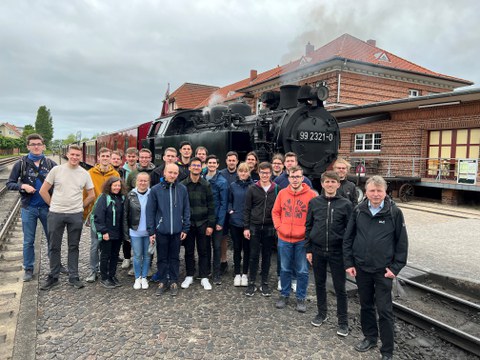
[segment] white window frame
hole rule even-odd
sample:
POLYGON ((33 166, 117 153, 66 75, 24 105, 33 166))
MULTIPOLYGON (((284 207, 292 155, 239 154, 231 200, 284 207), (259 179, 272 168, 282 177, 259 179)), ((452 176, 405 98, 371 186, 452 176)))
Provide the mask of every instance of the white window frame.
POLYGON ((420 96, 420 90, 416 89, 409 89, 408 92, 408 96, 409 98, 416 97, 420 96))
POLYGON ((382 138, 381 133, 377 132, 378 133, 367 133, 355 134, 354 145, 354 152, 381 152, 382 141, 381 143, 382 138), (368 139, 370 136, 370 140, 368 139), (356 145, 361 145, 359 146, 356 145))

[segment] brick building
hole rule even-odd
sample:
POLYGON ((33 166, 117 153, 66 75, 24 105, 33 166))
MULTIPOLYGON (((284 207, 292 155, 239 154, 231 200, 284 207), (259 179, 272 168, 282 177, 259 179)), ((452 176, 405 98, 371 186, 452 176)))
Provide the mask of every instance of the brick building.
POLYGON ((411 181, 417 192, 441 199, 445 203, 457 204, 470 201, 480 202, 480 175, 476 169, 476 184, 466 184, 458 183, 458 160, 463 159, 479 160, 480 154, 480 88, 392 101, 375 103, 344 109, 332 110, 332 114, 338 119, 341 129, 341 146, 339 155, 350 160, 353 165, 353 173, 357 164, 364 164, 368 175, 378 174, 391 178, 394 182, 396 177, 405 178, 411 181))

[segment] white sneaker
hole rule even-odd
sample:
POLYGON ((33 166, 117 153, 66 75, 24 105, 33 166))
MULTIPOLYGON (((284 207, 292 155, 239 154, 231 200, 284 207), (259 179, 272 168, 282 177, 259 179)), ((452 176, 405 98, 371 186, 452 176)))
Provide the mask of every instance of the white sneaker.
POLYGON ((122 269, 128 269, 130 267, 131 261, 130 259, 124 259, 121 266, 122 269))
POLYGON ((241 275, 237 274, 234 279, 234 286, 238 287, 241 286, 241 275))
POLYGON ((141 285, 142 289, 147 289, 149 288, 149 284, 147 278, 141 278, 141 285))
POLYGON ((208 279, 209 278, 202 278, 201 283, 201 284, 205 290, 212 290, 212 287, 208 279))
POLYGON ((133 286, 134 289, 137 290, 141 289, 141 282, 142 278, 137 278, 135 281, 134 285, 133 286))
POLYGON ((247 287, 248 285, 248 278, 246 274, 243 274, 241 277, 241 286, 243 287, 247 287))
POLYGON ((280 291, 282 290, 281 284, 281 280, 279 277, 278 281, 277 290, 280 291))
POLYGON ((193 277, 191 276, 187 276, 183 282, 182 281, 181 288, 186 289, 193 283, 193 277))
POLYGON ((297 280, 292 280, 291 284, 291 288, 294 293, 296 293, 297 287, 297 280))

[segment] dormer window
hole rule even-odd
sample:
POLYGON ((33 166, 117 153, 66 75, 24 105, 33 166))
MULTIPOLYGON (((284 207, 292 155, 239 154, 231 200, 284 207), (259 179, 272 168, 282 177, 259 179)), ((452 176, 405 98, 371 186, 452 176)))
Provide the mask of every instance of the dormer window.
POLYGON ((387 55, 383 52, 379 52, 374 55, 374 56, 377 60, 386 62, 390 62, 390 61, 387 55))
POLYGON ((416 97, 420 96, 420 90, 414 89, 409 89, 408 92, 408 96, 409 98, 416 97))

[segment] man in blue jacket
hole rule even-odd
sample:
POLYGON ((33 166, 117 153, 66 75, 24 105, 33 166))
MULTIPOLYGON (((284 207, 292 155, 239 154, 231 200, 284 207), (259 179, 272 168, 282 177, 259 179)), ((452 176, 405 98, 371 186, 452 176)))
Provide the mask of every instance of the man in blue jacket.
POLYGON ((150 195, 147 204, 147 230, 151 240, 156 240, 157 258, 157 266, 159 274, 159 283, 156 295, 161 296, 166 289, 170 289, 172 296, 176 296, 178 292, 178 283, 180 262, 179 257, 181 242, 185 239, 190 227, 190 210, 188 194, 185 186, 177 182, 179 171, 178 165, 174 164, 166 164, 164 171, 164 177, 160 179, 159 183, 151 188, 150 195))
POLYGON ((394 320, 391 293, 393 280, 406 264, 408 251, 408 239, 403 215, 401 211, 386 195, 387 184, 381 176, 373 176, 366 181, 366 193, 367 199, 356 207, 350 219, 345 233, 343 246, 345 267, 347 273, 356 278, 361 309, 361 321, 362 331, 365 338, 354 347, 358 352, 364 352, 376 346, 379 334, 383 345, 380 349, 382 360, 392 359, 394 347, 394 320), (378 327, 375 311, 375 307, 378 314, 379 322, 378 327))

